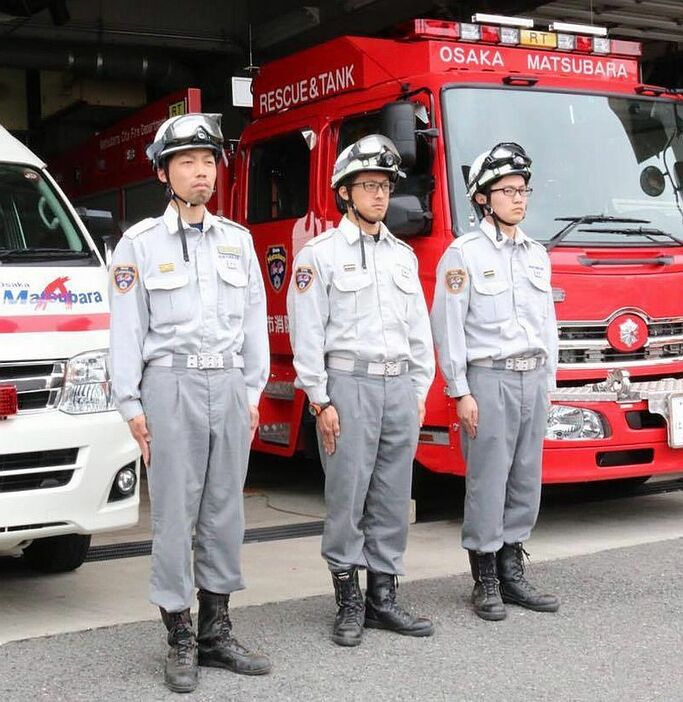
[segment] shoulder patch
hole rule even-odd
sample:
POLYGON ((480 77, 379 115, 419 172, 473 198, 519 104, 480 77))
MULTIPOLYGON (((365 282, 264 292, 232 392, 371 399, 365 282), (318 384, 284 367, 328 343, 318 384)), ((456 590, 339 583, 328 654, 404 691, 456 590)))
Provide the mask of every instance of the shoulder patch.
POLYGON ((467 282, 467 273, 465 269, 461 268, 447 269, 445 275, 445 285, 448 292, 456 294, 462 292, 467 282))
POLYGON ((138 279, 138 272, 137 267, 133 264, 119 264, 112 267, 112 280, 115 288, 121 293, 129 292, 135 285, 138 279))
POLYGON ((312 284, 315 277, 315 272, 312 266, 308 265, 301 265, 296 268, 294 275, 294 279, 297 292, 302 293, 309 289, 312 284))
POLYGON ((123 236, 130 239, 134 239, 135 238, 144 232, 150 229, 155 225, 159 218, 147 218, 142 220, 129 228, 123 233, 123 236))

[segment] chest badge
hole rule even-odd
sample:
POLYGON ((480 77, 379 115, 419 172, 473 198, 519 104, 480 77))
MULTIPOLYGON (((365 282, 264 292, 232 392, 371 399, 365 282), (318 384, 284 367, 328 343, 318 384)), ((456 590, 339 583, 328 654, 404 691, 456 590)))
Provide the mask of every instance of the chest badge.
POLYGON ((286 279, 287 263, 287 253, 284 245, 274 245, 268 247, 266 251, 266 269, 268 274, 268 278, 271 285, 275 292, 280 292, 286 279))
POLYGON ((467 281, 467 271, 461 268, 447 270, 445 274, 445 281, 446 287, 449 292, 454 294, 462 292, 467 281))

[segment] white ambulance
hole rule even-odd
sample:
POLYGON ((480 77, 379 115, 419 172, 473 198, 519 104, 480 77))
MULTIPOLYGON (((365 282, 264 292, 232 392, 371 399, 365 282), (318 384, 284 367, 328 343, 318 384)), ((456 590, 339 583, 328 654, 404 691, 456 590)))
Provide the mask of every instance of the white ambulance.
POLYGON ((84 562, 92 533, 128 527, 138 522, 139 451, 112 402, 108 353, 109 328, 108 275, 104 262, 81 220, 38 158, 0 126, 0 555, 22 555, 34 568, 47 572, 70 571, 84 562))

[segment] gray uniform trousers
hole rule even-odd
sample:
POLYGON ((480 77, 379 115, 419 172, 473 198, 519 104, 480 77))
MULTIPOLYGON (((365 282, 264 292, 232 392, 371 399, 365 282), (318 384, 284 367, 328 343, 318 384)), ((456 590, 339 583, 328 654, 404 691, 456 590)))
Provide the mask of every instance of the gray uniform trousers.
POLYGON ((325 473, 325 499, 327 512, 322 543, 322 554, 332 571, 343 570, 353 566, 365 567, 374 572, 403 575, 403 556, 407 543, 413 463, 419 433, 416 392, 409 375, 385 377, 355 375, 350 372, 328 370, 328 394, 339 415, 341 435, 337 440, 335 454, 326 456, 319 436, 321 459, 325 473))
POLYGON ((195 528, 194 571, 196 587, 216 593, 228 593, 244 587, 241 575, 240 552, 244 531, 243 489, 247 468, 250 439, 250 424, 245 382, 240 369, 202 370, 181 368, 147 367, 142 378, 141 399, 151 437, 151 464, 148 476, 152 518, 153 540, 150 591, 151 602, 171 612, 180 611, 191 606, 194 592, 191 541, 193 527, 195 528))
POLYGON ((467 376, 470 392, 478 403, 479 415, 476 439, 471 440, 461 428, 461 442, 467 466, 466 479, 466 494, 462 535, 462 544, 465 549, 488 553, 498 551, 504 543, 524 542, 529 537, 538 515, 541 492, 542 447, 547 419, 547 370, 542 366, 533 371, 521 372, 469 366, 467 376))

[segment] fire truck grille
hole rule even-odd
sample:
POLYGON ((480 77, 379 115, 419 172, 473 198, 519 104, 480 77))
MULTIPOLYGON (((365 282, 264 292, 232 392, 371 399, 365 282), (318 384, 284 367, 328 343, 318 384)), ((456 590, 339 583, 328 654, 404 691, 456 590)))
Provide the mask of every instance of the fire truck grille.
POLYGON ((58 401, 63 382, 66 360, 16 362, 0 362, 0 383, 14 385, 17 389, 19 414, 53 408, 58 401))
POLYGON ((626 365, 635 363, 641 366, 655 365, 667 361, 683 361, 683 318, 662 320, 653 320, 648 325, 648 341, 644 347, 630 352, 621 352, 614 349, 607 340, 607 323, 587 323, 559 322, 559 364, 565 367, 589 365, 595 367, 602 365, 614 367, 620 364, 626 365))
POLYGON ((78 448, 65 449, 18 453, 0 455, 0 493, 45 489, 64 486, 69 483, 73 476, 78 455, 78 448))

